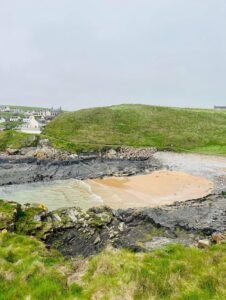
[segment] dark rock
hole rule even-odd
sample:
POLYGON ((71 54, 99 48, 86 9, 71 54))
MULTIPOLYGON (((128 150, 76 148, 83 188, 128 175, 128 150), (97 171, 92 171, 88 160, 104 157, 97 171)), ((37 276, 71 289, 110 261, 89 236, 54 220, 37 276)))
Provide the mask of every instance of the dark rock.
POLYGON ((62 225, 62 222, 58 223, 58 230, 50 232, 46 235, 45 242, 49 245, 58 245, 57 248, 65 255, 73 256, 80 255, 86 256, 91 255, 101 250, 110 244, 117 248, 128 248, 135 251, 146 251, 157 248, 169 243, 181 243, 185 245, 192 245, 196 244, 198 240, 209 238, 212 233, 217 231, 224 232, 226 229, 226 199, 220 196, 210 196, 198 201, 190 201, 160 208, 134 209, 112 211, 111 209, 103 207, 90 209, 85 213, 90 217, 85 221, 84 212, 80 211, 79 221, 73 223, 69 222, 69 227, 62 225), (88 226, 86 232, 78 230, 78 222, 81 227, 87 222, 88 226), (110 216, 108 217, 101 218, 104 216, 110 216))
POLYGON ((99 207, 90 209, 86 211, 76 207, 72 208, 59 209, 48 213, 44 207, 40 206, 26 205, 21 207, 14 203, 0 202, 0 229, 9 228, 20 233, 31 234, 36 236, 44 241, 48 247, 56 247, 63 255, 70 256, 75 256, 79 255, 86 256, 92 255, 100 251, 110 245, 116 248, 126 248, 136 251, 148 251, 160 247, 169 243, 180 243, 186 245, 195 245, 198 241, 207 240, 216 243, 225 236, 226 228, 226 198, 221 195, 212 195, 199 200, 193 200, 159 208, 130 209, 124 210, 115 210, 105 207, 99 207))
POLYGON ((4 155, 0 156, 0 185, 17 184, 42 181, 58 180, 71 178, 80 179, 97 178, 105 176, 128 176, 144 172, 147 169, 151 171, 161 168, 161 164, 155 159, 150 158, 150 159, 144 161, 130 160, 115 160, 107 159, 95 156, 95 157, 88 156, 85 158, 80 156, 75 159, 63 159, 63 157, 53 160, 51 154, 43 153, 43 149, 40 153, 35 150, 36 155, 26 156, 21 155, 9 156, 4 155))

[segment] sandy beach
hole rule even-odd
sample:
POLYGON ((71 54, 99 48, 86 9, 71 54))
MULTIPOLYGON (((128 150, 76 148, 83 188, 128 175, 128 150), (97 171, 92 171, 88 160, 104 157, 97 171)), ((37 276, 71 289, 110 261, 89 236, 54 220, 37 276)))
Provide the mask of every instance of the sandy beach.
POLYGON ((211 181, 202 177, 190 175, 188 173, 172 171, 162 170, 160 171, 156 171, 150 174, 123 178, 111 177, 102 179, 90 180, 87 181, 92 188, 92 192, 99 196, 103 199, 105 205, 109 206, 115 209, 119 208, 142 207, 156 207, 171 204, 177 201, 183 201, 201 198, 211 193, 214 187, 211 181))

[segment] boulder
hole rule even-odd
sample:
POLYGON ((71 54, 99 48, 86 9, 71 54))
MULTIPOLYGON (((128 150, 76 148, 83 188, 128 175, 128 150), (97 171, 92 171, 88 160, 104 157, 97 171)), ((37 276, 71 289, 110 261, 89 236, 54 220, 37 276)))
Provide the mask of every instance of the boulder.
POLYGON ((207 239, 202 239, 204 240, 199 240, 198 243, 198 248, 202 249, 207 248, 210 246, 210 241, 207 239))
POLYGON ((9 155, 15 155, 20 153, 20 150, 18 149, 7 148, 6 150, 6 154, 9 155))
POLYGON ((38 145, 42 147, 45 146, 49 146, 50 144, 49 139, 45 138, 47 139, 40 139, 38 143, 38 145))
POLYGON ((106 157, 110 159, 117 158, 117 153, 114 149, 110 149, 110 150, 106 152, 106 157))
POLYGON ((220 233, 221 232, 217 232, 213 233, 211 237, 211 241, 217 244, 219 244, 223 242, 224 241, 226 241, 226 234, 220 233))

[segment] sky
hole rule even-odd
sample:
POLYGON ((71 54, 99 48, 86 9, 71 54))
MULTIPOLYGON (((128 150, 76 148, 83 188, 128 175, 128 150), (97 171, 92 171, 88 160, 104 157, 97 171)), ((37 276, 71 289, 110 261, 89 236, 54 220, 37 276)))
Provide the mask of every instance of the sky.
POLYGON ((81 108, 126 103, 139 103, 155 105, 198 107, 211 107, 215 105, 226 105, 226 0, 85 0, 0 0, 0 104, 24 105, 48 107, 62 107, 69 110, 76 110, 81 108))

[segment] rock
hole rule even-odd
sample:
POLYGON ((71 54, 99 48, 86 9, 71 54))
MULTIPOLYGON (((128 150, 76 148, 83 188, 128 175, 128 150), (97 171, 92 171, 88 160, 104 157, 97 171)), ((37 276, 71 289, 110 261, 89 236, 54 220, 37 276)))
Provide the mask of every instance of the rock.
POLYGON ((7 147, 6 152, 8 155, 15 155, 20 153, 20 150, 16 149, 8 148, 7 147))
POLYGON ((42 147, 45 146, 49 146, 50 144, 49 139, 40 139, 38 143, 38 145, 42 147))
MULTIPOLYGON (((110 150, 113 157, 115 158, 117 157, 123 160, 124 159, 128 159, 128 160, 132 159, 141 160, 146 160, 153 156, 153 154, 157 151, 156 148, 139 148, 125 147, 121 147, 117 152, 113 150, 110 150)), ((109 151, 108 154, 109 156, 109 151)))
POLYGON ((124 224, 125 226, 124 222, 121 222, 118 227, 119 231, 122 232, 124 231, 124 224))
POLYGON ((203 239, 205 240, 199 240, 198 243, 198 247, 202 249, 207 248, 210 246, 210 241, 207 239, 203 239))
POLYGON ((73 160, 77 159, 79 156, 78 155, 74 153, 74 154, 69 155, 69 158, 73 160))
POLYGON ((94 244, 98 244, 101 240, 99 234, 94 241, 94 244))
POLYGON ((226 235, 219 232, 214 232, 216 233, 213 233, 211 237, 211 241, 217 244, 219 244, 223 242, 225 239, 226 241, 226 235))
POLYGON ((157 249, 165 246, 171 243, 175 240, 164 237, 153 237, 152 240, 145 243, 144 246, 146 249, 151 250, 157 249))
POLYGON ((59 222, 63 221, 62 220, 61 217, 57 214, 53 214, 54 219, 59 222))
POLYGON ((77 222, 77 216, 74 210, 70 210, 68 214, 68 217, 71 218, 72 222, 77 222))
POLYGON ((114 238, 116 235, 117 234, 113 231, 110 231, 109 234, 110 239, 114 238))
POLYGON ((90 156, 86 157, 79 156, 75 159, 71 158, 69 154, 54 150, 47 147, 42 148, 31 149, 23 155, 7 156, 0 156, 0 161, 1 165, 0 172, 0 186, 10 184, 20 184, 25 183, 67 179, 71 178, 80 179, 88 179, 95 178, 117 174, 117 176, 128 176, 139 173, 143 173, 146 168, 152 171, 161 168, 161 164, 153 158, 146 160, 137 160, 129 159, 131 160, 122 159, 124 160, 116 159, 112 160, 110 159, 90 156))
POLYGON ((110 150, 106 152, 105 156, 110 159, 116 158, 117 157, 117 153, 114 149, 110 149, 110 150))
POLYGON ((34 149, 28 149, 28 151, 24 151, 23 149, 22 155, 25 155, 27 157, 35 157, 36 152, 36 148, 32 148, 34 149))

